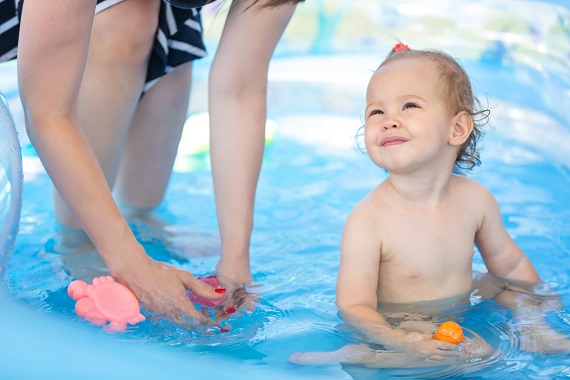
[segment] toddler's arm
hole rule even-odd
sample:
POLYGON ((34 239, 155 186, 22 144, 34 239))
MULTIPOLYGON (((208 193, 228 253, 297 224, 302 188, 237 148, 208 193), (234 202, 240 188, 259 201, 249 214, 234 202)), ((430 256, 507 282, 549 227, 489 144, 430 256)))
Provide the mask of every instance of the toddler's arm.
POLYGON ((498 277, 506 280, 515 285, 527 288, 538 283, 541 281, 534 267, 527 257, 511 238, 503 225, 500 210, 496 200, 488 190, 484 189, 481 195, 481 202, 484 212, 484 216, 475 238, 475 242, 490 273, 498 277))
POLYGON ((510 237, 503 224, 498 204, 490 192, 486 192, 483 203, 485 212, 481 226, 476 236, 476 243, 490 273, 505 281, 505 287, 493 298, 499 303, 513 310, 516 326, 521 334, 521 349, 531 351, 546 353, 570 353, 570 339, 563 335, 553 330, 544 318, 543 309, 548 309, 559 302, 555 296, 541 297, 532 290, 533 286, 541 282, 540 278, 531 262, 510 237))

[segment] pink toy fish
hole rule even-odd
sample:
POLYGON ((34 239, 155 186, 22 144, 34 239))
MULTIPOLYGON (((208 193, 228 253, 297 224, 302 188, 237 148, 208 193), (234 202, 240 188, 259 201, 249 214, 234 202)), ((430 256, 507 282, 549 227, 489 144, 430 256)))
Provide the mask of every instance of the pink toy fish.
POLYGON ((145 320, 145 318, 140 312, 140 306, 136 297, 129 289, 115 281, 114 277, 108 276, 104 276, 93 279, 93 285, 89 285, 83 281, 79 280, 73 281, 68 287, 68 293, 70 297, 77 301, 75 308, 77 315, 87 320, 96 325, 103 326, 107 329, 114 331, 124 331, 128 323, 133 325, 137 323, 145 320))

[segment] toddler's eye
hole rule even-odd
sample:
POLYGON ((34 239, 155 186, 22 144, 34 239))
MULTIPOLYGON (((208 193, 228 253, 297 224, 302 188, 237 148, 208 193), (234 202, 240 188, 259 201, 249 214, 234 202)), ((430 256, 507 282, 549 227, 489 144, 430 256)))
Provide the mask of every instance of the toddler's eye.
POLYGON ((385 113, 381 110, 376 109, 378 110, 373 110, 369 113, 369 117, 376 115, 382 115, 385 113))
POLYGON ((419 108, 419 105, 418 105, 414 103, 406 103, 403 108, 404 109, 415 108, 419 108))

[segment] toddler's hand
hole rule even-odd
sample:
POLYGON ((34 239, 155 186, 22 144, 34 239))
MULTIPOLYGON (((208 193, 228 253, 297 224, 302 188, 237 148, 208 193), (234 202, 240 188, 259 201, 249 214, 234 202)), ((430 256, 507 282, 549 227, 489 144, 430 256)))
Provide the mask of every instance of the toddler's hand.
POLYGON ((415 332, 411 332, 405 334, 402 340, 402 349, 412 354, 431 360, 438 360, 444 358, 455 357, 459 357, 459 350, 457 345, 435 339, 434 340, 431 334, 415 332))
POLYGON ((495 350, 482 338, 478 336, 471 339, 467 338, 461 346, 460 357, 463 360, 468 360, 476 358, 483 358, 491 356, 495 350))

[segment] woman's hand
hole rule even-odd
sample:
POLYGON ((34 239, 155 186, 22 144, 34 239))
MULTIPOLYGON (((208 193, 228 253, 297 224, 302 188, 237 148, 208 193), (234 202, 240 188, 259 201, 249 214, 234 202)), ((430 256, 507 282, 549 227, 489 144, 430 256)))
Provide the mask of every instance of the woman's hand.
POLYGON ((219 326, 219 324, 198 311, 190 301, 187 295, 187 289, 200 297, 210 300, 219 300, 224 296, 224 292, 214 288, 197 279, 188 272, 154 260, 147 256, 141 245, 137 252, 131 252, 121 257, 120 264, 116 262, 109 266, 112 275, 121 283, 128 287, 140 301, 145 309, 151 312, 164 314, 170 319, 183 325, 187 325, 193 323, 187 318, 194 318, 200 323, 211 326, 219 326))
POLYGON ((222 303, 214 308, 214 319, 219 322, 229 319, 235 312, 253 312, 259 302, 259 296, 251 291, 248 286, 242 283, 236 282, 225 276, 219 274, 215 275, 220 285, 226 289, 226 298, 222 303))

